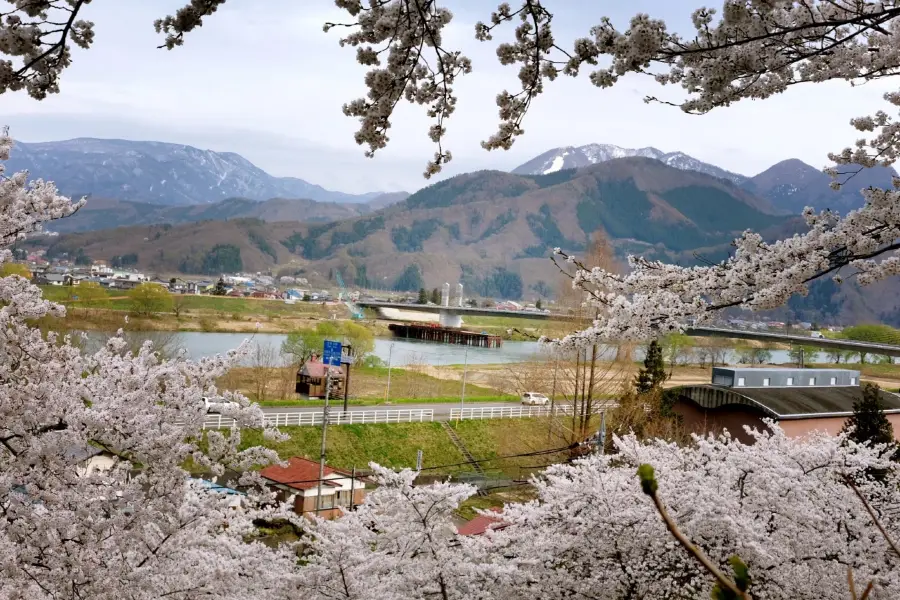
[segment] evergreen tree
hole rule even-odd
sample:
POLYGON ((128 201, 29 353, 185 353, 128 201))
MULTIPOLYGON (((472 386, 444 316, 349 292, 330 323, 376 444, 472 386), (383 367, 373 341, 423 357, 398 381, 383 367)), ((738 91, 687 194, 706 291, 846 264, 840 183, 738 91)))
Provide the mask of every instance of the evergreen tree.
POLYGON ((535 308, 539 310, 542 310, 542 303, 541 299, 537 299, 536 303, 535 304, 535 308))
POLYGON ((220 296, 224 296, 226 293, 226 286, 224 281, 221 276, 216 283, 215 287, 213 291, 213 295, 220 296))
POLYGON ((427 304, 428 300, 428 294, 424 287, 419 289, 417 303, 420 304, 427 304))
POLYGON ((430 301, 436 305, 439 305, 441 302, 441 292, 439 288, 434 288, 431 292, 430 301))
POLYGON ((636 391, 641 394, 660 389, 667 376, 662 354, 662 348, 656 340, 653 340, 648 347, 646 356, 644 360, 644 366, 639 372, 635 379, 634 384, 636 391))
POLYGON ((853 428, 849 436, 854 442, 874 445, 879 444, 894 444, 894 438, 893 427, 886 417, 880 402, 880 389, 878 385, 867 384, 863 387, 861 399, 854 402, 854 413, 847 421, 844 427, 844 431, 853 428))

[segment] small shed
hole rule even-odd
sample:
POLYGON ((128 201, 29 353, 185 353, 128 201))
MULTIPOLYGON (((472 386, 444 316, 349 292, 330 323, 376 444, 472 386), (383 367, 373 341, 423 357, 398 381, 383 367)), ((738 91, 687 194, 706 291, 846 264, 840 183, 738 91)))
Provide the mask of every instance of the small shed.
POLYGON ((297 374, 295 390, 297 394, 313 399, 324 397, 327 372, 325 368, 330 369, 332 380, 331 397, 337 398, 342 395, 344 388, 345 372, 342 367, 326 366, 318 356, 312 355, 300 368, 297 374))

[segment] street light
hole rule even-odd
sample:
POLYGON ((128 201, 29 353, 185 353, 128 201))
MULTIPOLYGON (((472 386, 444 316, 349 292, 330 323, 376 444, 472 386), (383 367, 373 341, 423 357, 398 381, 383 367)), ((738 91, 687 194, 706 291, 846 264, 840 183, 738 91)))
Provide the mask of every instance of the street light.
POLYGON ((464 367, 464 371, 462 381, 460 407, 460 420, 462 417, 464 405, 465 389, 467 373, 467 364, 468 346, 467 344, 465 350, 464 367))
POLYGON ((392 354, 393 346, 394 348, 394 343, 392 342, 389 347, 389 354, 388 373, 386 394, 385 403, 389 402, 390 387, 391 381, 392 354))

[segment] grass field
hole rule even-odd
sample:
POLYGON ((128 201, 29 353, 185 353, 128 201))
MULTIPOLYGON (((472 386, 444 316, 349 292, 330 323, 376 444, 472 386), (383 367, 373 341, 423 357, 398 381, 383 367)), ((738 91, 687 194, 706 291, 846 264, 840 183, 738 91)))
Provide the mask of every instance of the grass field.
MULTIPOLYGON (((327 435, 327 450, 328 464, 333 467, 349 469, 355 467, 368 470, 368 462, 373 461, 385 466, 398 469, 415 467, 417 450, 423 450, 423 465, 427 467, 459 463, 465 460, 438 422, 425 423, 346 425, 328 427, 327 435)), ((241 448, 263 445, 272 448, 284 459, 297 456, 318 460, 321 439, 321 427, 281 427, 281 431, 289 435, 290 439, 283 442, 271 442, 263 439, 261 433, 254 431, 242 431, 241 448)), ((457 467, 448 472, 460 471, 457 467)))
MULTIPOLYGON (((450 474, 473 473, 470 465, 460 465, 465 459, 451 441, 446 431, 436 422, 417 423, 348 425, 330 426, 327 432, 327 450, 328 464, 334 467, 367 469, 370 461, 392 468, 415 468, 417 450, 423 450, 423 468, 430 474, 450 474)), ((564 459, 563 453, 536 457, 498 458, 514 454, 520 454, 561 447, 561 441, 547 436, 548 421, 544 418, 500 419, 478 421, 463 421, 452 425, 463 442, 476 459, 492 459, 482 465, 488 474, 514 478, 523 477, 535 470, 532 465, 540 465, 564 459)), ((280 427, 291 438, 280 443, 264 440, 260 431, 242 431, 241 448, 261 445, 272 448, 284 459, 297 456, 318 460, 322 430, 318 427, 280 427)))
MULTIPOLYGON (((252 367, 241 367, 233 369, 219 381, 222 388, 239 391, 256 401, 260 401, 264 406, 293 405, 314 405, 316 401, 299 401, 293 392, 296 373, 293 367, 261 369, 252 367)), ((461 381, 436 377, 411 369, 393 368, 390 372, 391 385, 390 396, 391 402, 459 402, 461 391, 461 381)), ((387 390, 388 368, 355 366, 351 371, 349 392, 355 404, 378 404, 385 400, 387 390)), ((465 398, 474 401, 496 401, 515 400, 516 397, 502 395, 496 389, 471 383, 466 384, 465 398)))

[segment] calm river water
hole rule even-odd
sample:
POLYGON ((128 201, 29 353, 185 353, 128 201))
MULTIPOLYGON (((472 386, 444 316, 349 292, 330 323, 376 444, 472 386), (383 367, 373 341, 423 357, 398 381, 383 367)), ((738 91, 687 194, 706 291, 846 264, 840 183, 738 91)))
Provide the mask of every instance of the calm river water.
MULTIPOLYGON (((439 344, 407 340, 396 340, 389 338, 377 338, 374 354, 386 363, 390 360, 393 365, 401 365, 413 363, 435 365, 463 364, 467 360, 469 364, 489 364, 521 362, 540 356, 542 351, 537 342, 506 341, 501 348, 492 349, 439 344)), ((185 332, 177 334, 176 345, 186 350, 188 356, 195 359, 223 353, 238 346, 244 339, 252 338, 253 343, 264 344, 278 350, 286 335, 280 334, 257 334, 252 336, 240 333, 220 333, 185 332)), ((773 364, 785 364, 791 362, 788 351, 782 350, 771 350, 773 364)), ((738 361, 734 352, 730 352, 727 361, 733 364, 738 361)), ((606 350, 601 358, 612 358, 613 350, 606 350)), ((634 357, 638 360, 642 359, 641 351, 637 350, 634 357)), ((825 361, 823 353, 818 359, 825 361)))

